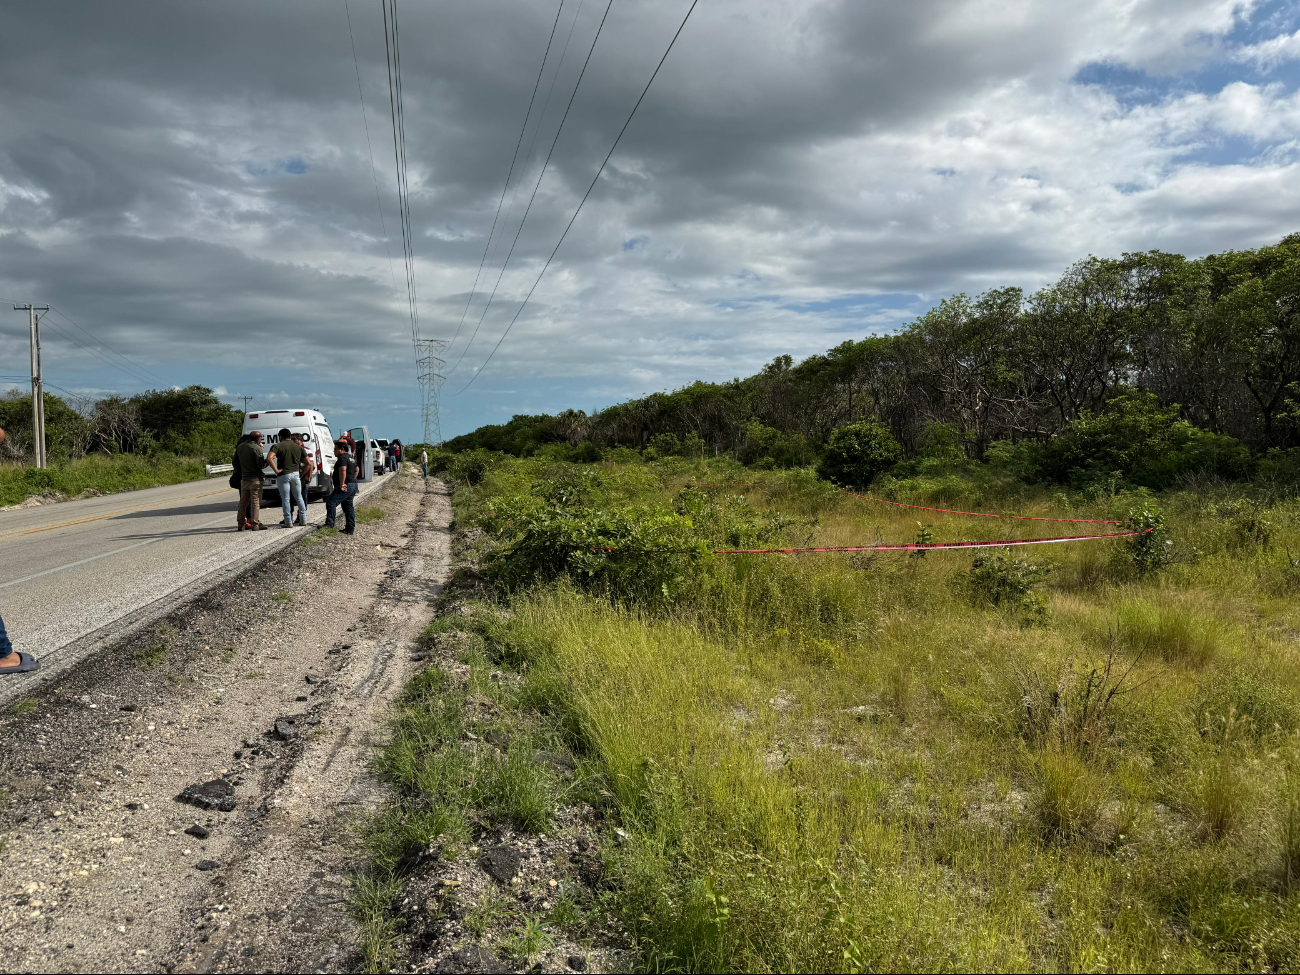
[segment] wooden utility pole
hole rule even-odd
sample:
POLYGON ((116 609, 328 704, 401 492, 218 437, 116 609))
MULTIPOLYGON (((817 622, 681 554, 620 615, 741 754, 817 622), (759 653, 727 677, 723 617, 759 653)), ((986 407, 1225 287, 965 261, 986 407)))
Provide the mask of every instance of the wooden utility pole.
POLYGON ((14 304, 14 311, 28 311, 31 346, 31 376, 35 463, 37 468, 47 468, 44 407, 38 312, 49 311, 49 306, 36 306, 30 303, 25 305, 14 304))

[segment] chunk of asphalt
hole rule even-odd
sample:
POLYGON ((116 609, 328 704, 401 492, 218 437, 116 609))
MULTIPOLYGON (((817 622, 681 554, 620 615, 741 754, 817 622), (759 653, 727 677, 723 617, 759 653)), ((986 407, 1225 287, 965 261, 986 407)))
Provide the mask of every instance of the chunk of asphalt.
POLYGON ((292 717, 281 717, 275 721, 273 730, 275 735, 281 740, 288 741, 296 737, 299 732, 297 725, 297 719, 292 717))
POLYGON ((233 811, 236 805, 235 791, 230 782, 224 779, 215 779, 210 781, 187 786, 180 794, 175 797, 176 801, 190 804, 202 808, 225 812, 233 811))
POLYGON ((508 885, 518 873, 523 860, 522 854, 516 849, 506 846, 498 846, 487 849, 480 858, 480 864, 487 873, 501 884, 508 885))
POLYGON ((210 830, 200 824, 195 824, 184 830, 184 832, 199 839, 207 839, 211 835, 210 830))
POLYGON ((210 871, 218 868, 221 865, 216 861, 208 859, 198 861, 195 865, 195 869, 202 871, 210 871))

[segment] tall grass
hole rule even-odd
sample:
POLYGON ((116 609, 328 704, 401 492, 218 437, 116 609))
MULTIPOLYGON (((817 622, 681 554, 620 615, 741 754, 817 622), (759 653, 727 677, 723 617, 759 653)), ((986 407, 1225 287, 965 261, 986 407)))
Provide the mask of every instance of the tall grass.
MULTIPOLYGON (((1284 550, 1300 551, 1300 511, 1291 501, 1262 502, 1249 510, 1269 531, 1217 526, 1215 511, 1227 501, 1188 491, 1162 497, 1175 557, 1163 570, 1138 573, 1122 545, 1053 546, 1047 572, 1023 580, 1045 611, 1032 627, 991 600, 971 600, 970 555, 703 559, 670 603, 640 604, 568 579, 502 595, 513 614, 480 613, 478 627, 500 657, 526 667, 525 701, 541 709, 601 775, 601 792, 628 840, 610 846, 614 906, 637 939, 648 969, 709 971, 1079 969, 1231 970, 1300 965, 1300 791, 1285 770, 1300 720, 1300 608, 1285 587, 1284 550)), ((697 507, 696 531, 722 530, 722 516, 760 520, 784 513, 783 543, 841 544, 879 538, 907 540, 917 532, 915 515, 848 500, 796 475, 764 475, 743 503, 697 507)), ((891 497, 946 506, 1114 518, 1151 501, 1144 497, 1058 497, 976 473, 887 482, 891 497)), ((600 505, 671 505, 688 479, 707 484, 736 472, 677 461, 672 465, 605 465, 595 495, 600 505)), ((502 464, 455 498, 459 517, 472 521, 486 498, 527 492, 553 472, 536 461, 502 464)), ((1018 528, 937 515, 928 529, 938 541, 1018 528)))
POLYGON ((0 506, 21 503, 29 496, 52 492, 71 498, 90 491, 106 494, 198 480, 207 477, 202 460, 165 454, 144 456, 127 454, 109 456, 92 456, 56 464, 45 469, 13 464, 0 464, 0 506))

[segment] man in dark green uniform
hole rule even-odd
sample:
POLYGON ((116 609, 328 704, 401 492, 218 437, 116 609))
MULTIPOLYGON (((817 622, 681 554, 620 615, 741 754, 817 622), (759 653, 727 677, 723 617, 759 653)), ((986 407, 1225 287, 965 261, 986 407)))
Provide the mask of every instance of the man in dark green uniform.
POLYGON ((294 440, 289 430, 285 428, 279 431, 277 443, 270 450, 267 461, 275 473, 282 506, 283 517, 279 527, 288 528, 294 524, 291 503, 297 506, 298 524, 305 525, 305 509, 300 472, 306 456, 301 444, 294 440))
POLYGON ((262 486, 262 472, 264 464, 263 439, 261 432, 254 431, 249 438, 237 447, 236 454, 241 474, 240 498, 237 514, 237 530, 265 530, 266 526, 260 523, 260 506, 262 486))

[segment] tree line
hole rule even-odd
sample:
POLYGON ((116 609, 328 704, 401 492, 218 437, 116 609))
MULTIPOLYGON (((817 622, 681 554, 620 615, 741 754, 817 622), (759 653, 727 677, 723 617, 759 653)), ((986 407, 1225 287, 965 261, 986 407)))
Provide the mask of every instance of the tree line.
MULTIPOLYGON (((243 412, 220 401, 209 387, 194 385, 181 389, 152 390, 129 397, 112 395, 99 399, 70 400, 46 392, 44 397, 47 451, 52 461, 71 460, 92 454, 152 454, 161 452, 225 463, 242 430, 243 412)), ((0 460, 30 461, 33 450, 32 396, 15 391, 0 399, 0 424, 8 436, 0 448, 0 460)))
POLYGON ((1014 286, 947 298, 896 333, 850 341, 798 363, 785 354, 754 375, 721 383, 697 382, 681 389, 632 400, 590 415, 574 410, 555 416, 517 416, 507 424, 486 426, 448 442, 450 450, 482 448, 526 456, 546 447, 578 459, 602 448, 626 447, 671 452, 728 452, 749 463, 784 466, 810 463, 821 454, 836 429, 868 421, 885 427, 909 457, 933 448, 936 438, 973 461, 985 460, 993 444, 1048 443, 1118 410, 1140 425, 1152 416, 1243 445, 1253 456, 1300 446, 1300 233, 1269 246, 1190 259, 1160 250, 1078 261, 1056 282, 1029 295, 1014 286))

